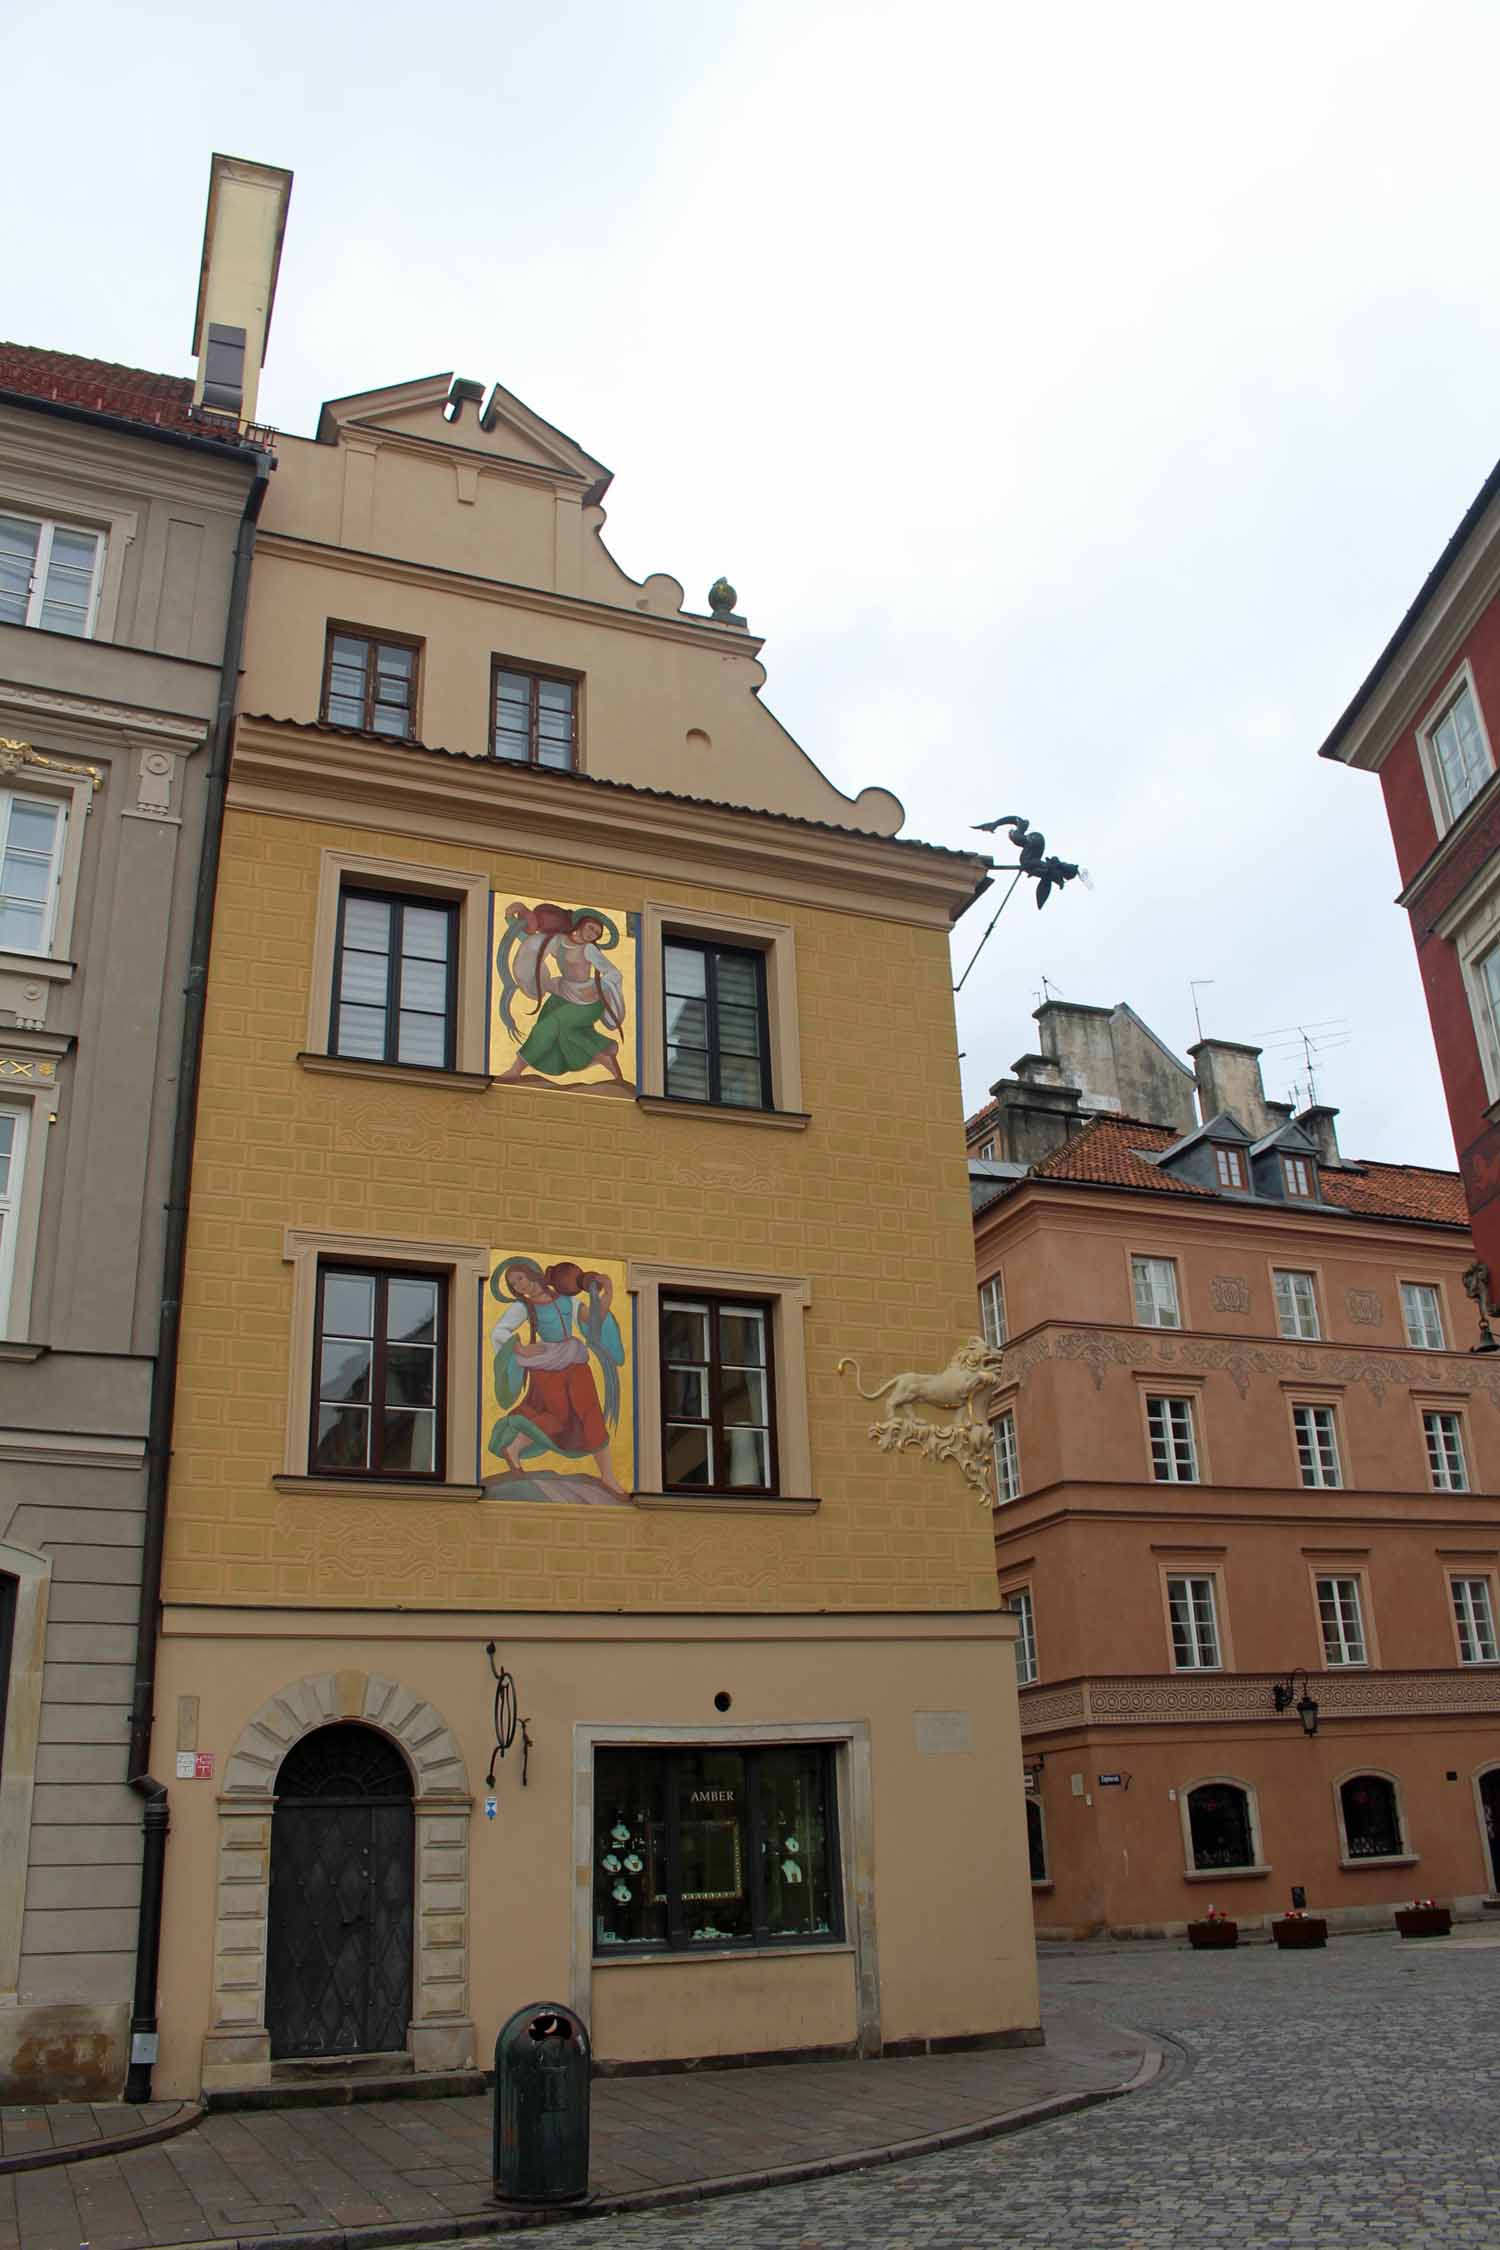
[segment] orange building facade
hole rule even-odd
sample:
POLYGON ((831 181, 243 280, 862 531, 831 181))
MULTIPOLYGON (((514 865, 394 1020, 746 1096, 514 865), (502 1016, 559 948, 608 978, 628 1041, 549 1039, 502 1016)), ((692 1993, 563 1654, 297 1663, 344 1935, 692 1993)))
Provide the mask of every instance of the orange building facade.
POLYGON ((997 1483, 996 1552, 1002 1598, 1022 1619, 1017 1651, 1036 1920, 1039 1936, 1175 1934, 1212 1903, 1252 1926, 1287 1908, 1294 1888, 1337 1929, 1388 1923, 1393 1906, 1431 1895, 1472 1916, 1500 1901, 1500 1355, 1468 1348, 1478 1332, 1463 1280, 1473 1255, 1458 1175, 1342 1157, 1329 1109, 1292 1112, 1264 1098, 1255 1049, 1204 1041, 1187 1070, 1130 1013, 1050 1004, 1039 1012, 1044 1053, 1024 1058, 968 1128, 982 1319, 992 1340, 1006 1339, 1006 1380, 992 1402, 997 1483), (1122 1114, 1121 1087, 1156 1120, 1122 1114))

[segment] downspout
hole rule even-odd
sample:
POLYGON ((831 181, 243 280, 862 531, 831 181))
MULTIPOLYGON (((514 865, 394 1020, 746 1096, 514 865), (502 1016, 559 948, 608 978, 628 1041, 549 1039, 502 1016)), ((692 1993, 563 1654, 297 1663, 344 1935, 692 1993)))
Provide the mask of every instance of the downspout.
POLYGON ((130 2103, 149 2103, 157 2048, 157 1994, 168 1817, 167 1785, 149 1772, 159 1634, 160 1590, 179 1349, 194 1129, 199 1086, 206 992, 232 735, 256 529, 275 457, 257 455, 236 543, 219 690, 206 783, 206 804, 186 977, 164 1238, 161 1300, 146 1453, 146 1494, 140 1601, 130 1719, 128 1783, 143 1799, 143 1856, 129 2058, 123 2098, 130 2103))

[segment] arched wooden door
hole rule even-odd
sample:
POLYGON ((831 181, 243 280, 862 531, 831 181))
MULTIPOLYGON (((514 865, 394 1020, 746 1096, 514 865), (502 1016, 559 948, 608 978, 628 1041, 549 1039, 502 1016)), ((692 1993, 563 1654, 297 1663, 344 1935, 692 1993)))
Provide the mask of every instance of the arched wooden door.
POLYGON ((1500 1895, 1500 1768, 1490 1768, 1479 1779, 1479 1794, 1482 1807, 1491 1891, 1500 1895))
POLYGON ((265 2014, 273 2059, 404 2050, 411 2016, 414 1831, 411 1778, 401 1754, 387 1738, 362 1724, 340 1723, 317 1729, 293 1748, 278 1773, 272 1830, 265 2014))

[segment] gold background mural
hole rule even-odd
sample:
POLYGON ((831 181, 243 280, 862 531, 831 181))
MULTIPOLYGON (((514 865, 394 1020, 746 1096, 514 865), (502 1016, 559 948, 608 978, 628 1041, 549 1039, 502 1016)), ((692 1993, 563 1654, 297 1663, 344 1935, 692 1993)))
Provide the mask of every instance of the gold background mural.
POLYGON ((616 1505, 625 1504, 634 1475, 633 1374, 631 1355, 631 1306, 623 1264, 509 1249, 494 1252, 482 1310, 481 1475, 487 1498, 616 1505))
POLYGON ((497 897, 494 901, 490 1069, 500 1084, 534 1080, 584 1091, 634 1096, 637 1076, 636 937, 625 909, 497 897))

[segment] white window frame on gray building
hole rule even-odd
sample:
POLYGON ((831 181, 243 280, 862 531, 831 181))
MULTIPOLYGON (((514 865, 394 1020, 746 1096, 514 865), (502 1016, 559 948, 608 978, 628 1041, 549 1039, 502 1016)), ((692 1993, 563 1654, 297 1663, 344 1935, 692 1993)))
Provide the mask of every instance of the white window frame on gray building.
POLYGON ((15 559, 7 552, 0 552, 0 622, 60 632, 76 637, 95 637, 106 546, 104 533, 90 527, 0 507, 0 526, 15 526, 36 533, 29 560, 24 563, 28 580, 24 597, 18 587, 7 589, 3 579, 7 563, 15 570, 15 559), (87 566, 87 585, 81 601, 62 601, 62 574, 81 571, 81 562, 64 560, 56 554, 58 533, 67 539, 90 543, 93 555, 87 566), (60 611, 71 611, 82 620, 75 625, 59 622, 60 611))

